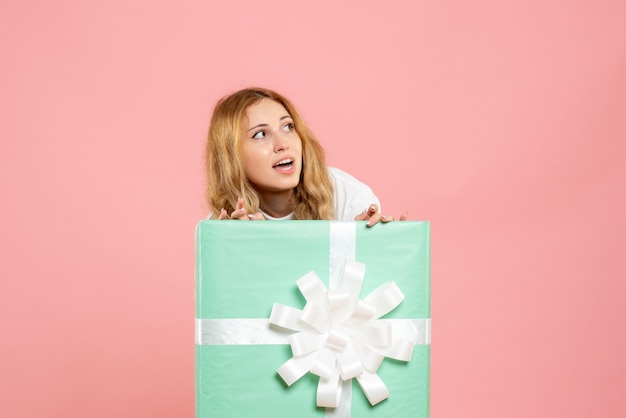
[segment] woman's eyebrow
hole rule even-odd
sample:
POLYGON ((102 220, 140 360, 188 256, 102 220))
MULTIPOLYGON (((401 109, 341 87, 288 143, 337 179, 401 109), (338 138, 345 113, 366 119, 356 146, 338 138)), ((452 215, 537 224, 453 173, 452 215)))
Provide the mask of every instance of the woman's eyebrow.
MULTIPOLYGON (((263 127, 270 126, 266 123, 262 123, 249 128, 247 132, 250 132, 248 131, 261 127, 263 127)), ((279 121, 281 121, 285 119, 291 119, 291 116, 287 115, 280 117, 279 121)))
POLYGON ((261 123, 263 124, 259 124, 254 126, 249 129, 248 130, 247 132, 249 132, 249 131, 260 127, 265 127, 269 125, 265 123, 261 123))

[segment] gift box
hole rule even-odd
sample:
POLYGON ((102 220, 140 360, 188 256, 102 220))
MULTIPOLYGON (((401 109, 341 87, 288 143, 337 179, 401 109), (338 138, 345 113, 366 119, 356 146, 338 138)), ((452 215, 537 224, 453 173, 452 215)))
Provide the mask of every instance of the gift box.
POLYGON ((313 221, 253 222, 204 220, 198 224, 196 232, 196 416, 200 418, 217 417, 272 417, 276 418, 371 417, 429 417, 430 297, 429 223, 409 221, 387 223, 368 228, 364 222, 313 221), (385 304, 385 295, 392 293, 389 281, 404 295, 377 323, 400 323, 405 320, 420 323, 409 332, 402 328, 393 328, 394 339, 410 332, 415 340, 409 361, 385 358, 375 372, 375 377, 384 384, 388 397, 373 406, 356 379, 339 380, 341 397, 337 408, 318 406, 318 387, 325 379, 309 372, 290 383, 276 370, 296 357, 289 340, 297 331, 269 323, 277 307, 292 307, 296 315, 302 314, 310 301, 302 278, 310 279, 312 271, 329 291, 324 298, 342 300, 340 290, 345 262, 364 266, 358 298, 374 295, 385 304))

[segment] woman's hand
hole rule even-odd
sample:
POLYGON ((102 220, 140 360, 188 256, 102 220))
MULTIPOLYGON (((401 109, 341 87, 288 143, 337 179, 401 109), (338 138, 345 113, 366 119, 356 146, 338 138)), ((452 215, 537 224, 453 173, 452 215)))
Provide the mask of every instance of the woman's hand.
POLYGON ((226 210, 222 208, 218 217, 219 220, 227 219, 244 220, 264 220, 264 218, 260 212, 257 212, 252 214, 248 214, 244 204, 243 198, 239 198, 237 202, 235 210, 229 216, 226 210))
MULTIPOLYGON (((356 216, 354 220, 367 220, 367 226, 370 227, 378 223, 379 222, 386 223, 394 220, 393 216, 383 215, 378 211, 378 206, 375 204, 371 204, 368 209, 363 211, 361 214, 356 216)), ((403 221, 407 219, 407 214, 403 213, 398 220, 403 221)))

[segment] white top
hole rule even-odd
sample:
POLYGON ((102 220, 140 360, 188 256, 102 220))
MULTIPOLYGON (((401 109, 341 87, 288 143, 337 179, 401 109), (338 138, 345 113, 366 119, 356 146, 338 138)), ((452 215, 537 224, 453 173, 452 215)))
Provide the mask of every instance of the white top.
MULTIPOLYGON (((335 219, 343 221, 351 221, 374 203, 378 205, 380 211, 380 203, 370 187, 355 178, 349 174, 337 168, 329 167, 328 170, 333 183, 334 193, 334 199, 335 219)), ((261 211, 262 215, 268 220, 293 220, 294 214, 292 213, 284 217, 278 218, 273 217, 261 211)))

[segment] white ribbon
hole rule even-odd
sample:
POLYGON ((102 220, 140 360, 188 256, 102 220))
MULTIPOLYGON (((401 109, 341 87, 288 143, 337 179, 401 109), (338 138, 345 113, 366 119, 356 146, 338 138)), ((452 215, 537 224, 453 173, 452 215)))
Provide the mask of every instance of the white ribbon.
POLYGON ((241 344, 245 345, 268 344, 291 344, 293 357, 279 367, 278 373, 289 386, 309 372, 319 376, 317 399, 318 406, 326 407, 326 417, 349 418, 351 414, 351 397, 352 379, 356 378, 371 405, 375 405, 390 396, 387 388, 376 373, 384 357, 410 361, 414 344, 430 344, 430 319, 378 319, 397 307, 404 297, 394 282, 387 282, 359 301, 359 296, 364 278, 365 268, 363 264, 353 261, 355 257, 356 222, 330 222, 329 291, 324 285, 316 273, 310 272, 298 280, 297 284, 307 303, 302 310, 279 304, 274 304, 269 320, 265 318, 211 319, 196 319, 196 345, 209 345, 241 344))
MULTIPOLYGON (((243 318, 221 319, 205 319, 195 318, 195 344, 200 345, 280 345, 289 344, 289 338, 293 333, 274 327, 269 327, 269 318, 243 318)), ((395 332, 417 345, 430 345, 430 319, 423 319, 388 319, 384 320, 391 323, 395 332)))
POLYGON ((274 304, 269 321, 271 325, 297 331, 288 338, 294 356, 278 368, 277 372, 289 386, 309 372, 320 377, 317 394, 317 406, 331 408, 338 408, 344 382, 356 378, 371 405, 375 405, 390 396, 388 390, 376 372, 385 356, 406 362, 411 360, 414 342, 406 338, 399 322, 379 319, 397 307, 405 297, 394 282, 387 282, 376 289, 361 301, 359 297, 365 274, 365 265, 354 261, 347 261, 340 279, 341 283, 338 289, 328 291, 319 277, 312 271, 295 282, 306 300, 305 309, 300 310, 281 304, 274 304))

